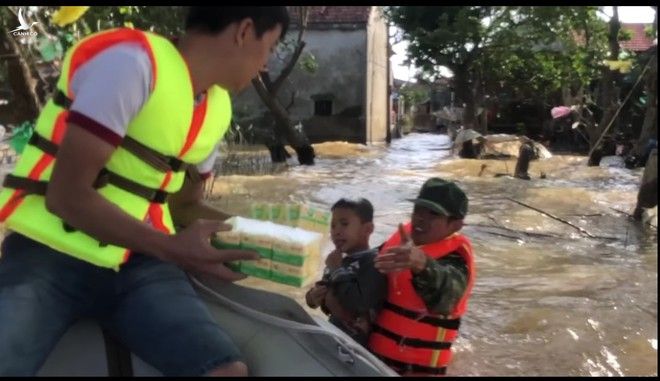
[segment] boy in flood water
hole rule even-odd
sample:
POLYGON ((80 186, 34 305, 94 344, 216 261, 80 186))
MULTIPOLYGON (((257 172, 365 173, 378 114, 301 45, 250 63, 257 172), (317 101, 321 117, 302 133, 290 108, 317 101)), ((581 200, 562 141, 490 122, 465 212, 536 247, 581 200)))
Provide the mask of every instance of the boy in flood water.
POLYGON ((362 345, 366 346, 372 323, 380 309, 387 293, 387 283, 386 276, 375 269, 373 260, 377 254, 377 249, 369 249, 369 239, 374 230, 373 217, 373 206, 369 201, 363 198, 352 200, 342 198, 332 206, 331 239, 336 248, 326 257, 326 265, 322 278, 306 294, 306 302, 310 308, 319 308, 329 316, 329 321, 341 329, 362 345))

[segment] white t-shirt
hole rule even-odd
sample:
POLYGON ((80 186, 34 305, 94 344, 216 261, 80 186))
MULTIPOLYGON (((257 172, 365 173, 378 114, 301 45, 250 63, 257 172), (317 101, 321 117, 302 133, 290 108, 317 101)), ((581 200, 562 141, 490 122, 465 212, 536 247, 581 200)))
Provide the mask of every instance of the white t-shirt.
MULTIPOLYGON (((69 121, 75 123, 114 146, 118 146, 126 134, 129 123, 138 113, 149 98, 152 79, 151 64, 148 55, 138 44, 130 42, 124 42, 107 49, 83 64, 76 72, 71 81, 70 86, 74 100, 70 108, 69 121)), ((208 177, 211 173, 215 161, 219 154, 218 150, 219 140, 210 156, 196 166, 203 178, 208 177)), ((204 98, 196 99, 196 104, 204 98)))

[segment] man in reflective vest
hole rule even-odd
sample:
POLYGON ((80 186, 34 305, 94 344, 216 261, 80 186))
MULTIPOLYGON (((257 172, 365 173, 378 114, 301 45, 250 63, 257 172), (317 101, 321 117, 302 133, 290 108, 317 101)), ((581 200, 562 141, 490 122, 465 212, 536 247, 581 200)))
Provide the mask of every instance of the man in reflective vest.
POLYGON ((467 213, 468 200, 463 191, 454 183, 438 178, 431 178, 424 183, 417 198, 411 200, 414 204, 411 222, 405 225, 399 225, 399 230, 386 241, 375 261, 375 267, 388 276, 388 297, 373 327, 368 346, 371 351, 387 364, 402 375, 444 375, 451 358, 451 345, 457 337, 461 316, 465 313, 475 276, 471 244, 468 238, 458 233, 463 225, 463 220, 467 213))
POLYGON ((231 282, 244 277, 224 266, 227 261, 259 258, 255 252, 239 250, 217 250, 210 245, 210 237, 219 230, 228 228, 222 222, 228 215, 202 202, 203 180, 212 170, 219 143, 232 117, 229 93, 242 90, 264 67, 275 46, 285 34, 290 19, 285 7, 190 7, 184 35, 174 44, 158 34, 123 28, 99 32, 80 40, 66 53, 56 91, 39 116, 34 133, 13 172, 6 177, 0 197, 0 219, 7 228, 0 259, 0 376, 33 375, 38 371, 61 336, 79 317, 93 317, 133 352, 166 375, 247 375, 247 368, 237 348, 195 294, 182 269, 206 273, 231 282), (175 224, 185 228, 175 232, 175 224))

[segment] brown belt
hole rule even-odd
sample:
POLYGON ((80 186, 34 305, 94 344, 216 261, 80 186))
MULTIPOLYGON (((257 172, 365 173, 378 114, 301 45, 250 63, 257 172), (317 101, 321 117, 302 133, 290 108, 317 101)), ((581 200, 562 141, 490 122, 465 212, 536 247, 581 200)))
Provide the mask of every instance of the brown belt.
MULTIPOLYGON (((152 203, 157 203, 164 204, 167 200, 168 192, 158 189, 148 187, 128 179, 113 172, 103 169, 99 174, 94 184, 94 188, 101 188, 109 184, 113 185, 128 192, 143 198, 152 203)), ((47 191, 48 183, 47 181, 34 180, 29 178, 16 176, 11 174, 7 174, 3 183, 3 187, 23 190, 28 194, 33 194, 45 196, 47 191)))
MULTIPOLYGON (((120 146, 154 168, 162 172, 175 171, 173 172, 185 171, 190 164, 188 164, 176 157, 165 155, 145 145, 129 136, 125 136, 120 146)), ((67 109, 72 105, 72 100, 65 95, 61 90, 57 89, 54 94, 52 99, 55 104, 63 108, 67 109)), ((57 146, 43 137, 38 137, 52 144, 56 152, 57 146)), ((55 156, 52 152, 44 150, 43 151, 55 156)), ((32 136, 36 135, 35 131, 32 136)), ((36 146, 40 148, 41 146, 36 146)))

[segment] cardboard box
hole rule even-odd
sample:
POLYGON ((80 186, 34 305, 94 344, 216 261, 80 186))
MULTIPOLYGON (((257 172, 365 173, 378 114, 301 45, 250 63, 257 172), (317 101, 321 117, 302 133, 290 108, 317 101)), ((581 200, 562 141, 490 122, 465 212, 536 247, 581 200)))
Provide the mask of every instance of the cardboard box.
POLYGON ((272 203, 270 206, 270 220, 275 223, 285 225, 287 224, 287 204, 276 203, 272 203))
POLYGON ((300 213, 297 227, 306 230, 320 233, 325 236, 329 235, 331 217, 331 213, 309 205, 302 205, 300 208, 300 213))
POLYGON ((260 220, 267 221, 271 220, 272 216, 271 215, 271 203, 253 203, 250 207, 250 217, 254 219, 260 220))
POLYGON ((246 232, 240 232, 240 244, 241 248, 249 250, 253 250, 258 252, 262 258, 271 259, 272 257, 272 238, 264 235, 259 235, 253 234, 246 232))
POLYGON ((221 232, 217 232, 214 239, 212 240, 212 244, 217 247, 223 249, 239 249, 241 241, 241 233, 234 231, 223 231, 221 232))
POLYGON ((271 273, 271 260, 266 258, 261 258, 254 261, 245 260, 240 262, 240 272, 245 274, 254 276, 265 279, 270 279, 271 273))

